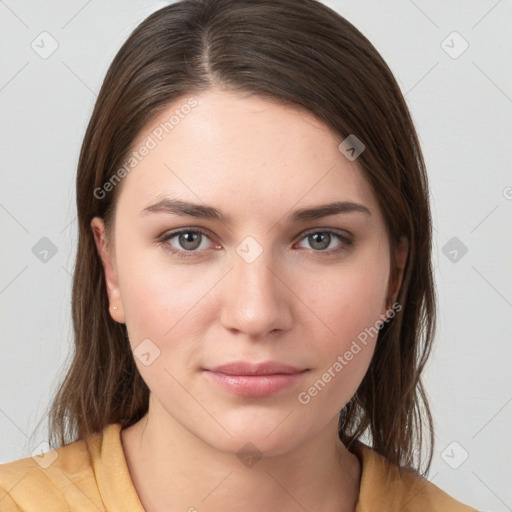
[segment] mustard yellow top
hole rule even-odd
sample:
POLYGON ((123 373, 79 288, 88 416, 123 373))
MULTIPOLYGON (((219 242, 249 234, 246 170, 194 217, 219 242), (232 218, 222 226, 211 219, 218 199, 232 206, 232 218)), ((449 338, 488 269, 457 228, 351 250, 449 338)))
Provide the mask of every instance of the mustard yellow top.
MULTIPOLYGON (((120 424, 109 424, 101 434, 96 434, 84 440, 79 440, 41 455, 17 460, 0 466, 0 511, 5 512, 145 512, 131 479, 122 447, 120 424)), ((354 443, 350 449, 360 458, 362 468, 360 492, 356 512, 475 512, 477 511, 455 500, 429 481, 406 471, 400 475, 397 468, 388 464, 384 458, 363 443, 354 443)))

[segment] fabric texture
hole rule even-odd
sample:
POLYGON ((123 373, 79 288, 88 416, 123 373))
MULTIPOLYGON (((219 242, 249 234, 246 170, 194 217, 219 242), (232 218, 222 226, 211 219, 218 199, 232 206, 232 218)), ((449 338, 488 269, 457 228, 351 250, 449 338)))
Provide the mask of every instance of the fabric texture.
MULTIPOLYGON (((131 479, 123 450, 121 436, 121 424, 109 424, 102 433, 91 436, 85 440, 79 440, 39 456, 23 458, 0 466, 0 512, 145 512, 131 479)), ((349 449, 360 459, 362 468, 359 501, 355 512, 475 512, 476 510, 457 501, 430 482, 406 470, 399 471, 397 467, 389 465, 383 457, 364 444, 357 442, 349 449)))

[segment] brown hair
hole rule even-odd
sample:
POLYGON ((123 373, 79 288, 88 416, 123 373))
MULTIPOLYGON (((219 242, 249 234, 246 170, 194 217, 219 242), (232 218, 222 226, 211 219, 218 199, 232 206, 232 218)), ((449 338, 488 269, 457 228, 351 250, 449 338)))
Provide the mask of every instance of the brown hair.
MULTIPOLYGON (((420 469, 426 429, 428 446, 426 472, 430 466, 433 450, 433 423, 420 375, 430 352, 435 326, 435 300, 431 264, 431 222, 426 171, 420 146, 407 106, 392 73, 371 43, 350 23, 325 5, 312 0, 183 0, 160 9, 140 24, 120 49, 107 72, 87 129, 80 154, 77 176, 78 244, 71 305, 76 348, 70 366, 52 404, 49 419, 51 445, 64 444, 102 430, 109 423, 120 422, 124 428, 137 422, 148 410, 149 390, 136 368, 124 324, 115 323, 110 317, 103 269, 95 245, 89 221, 96 216, 103 217, 110 226, 120 185, 100 199, 94 191, 111 179, 121 166, 140 130, 158 113, 176 99, 216 87, 255 94, 311 112, 343 138, 353 133, 367 146, 357 161, 372 187, 383 211, 392 249, 402 235, 409 240, 409 253, 397 302, 403 307, 380 329, 375 354, 356 394, 340 414, 339 435, 346 445, 368 434, 371 446, 395 465, 420 469)), ((391 278, 397 278, 392 259, 391 278)))

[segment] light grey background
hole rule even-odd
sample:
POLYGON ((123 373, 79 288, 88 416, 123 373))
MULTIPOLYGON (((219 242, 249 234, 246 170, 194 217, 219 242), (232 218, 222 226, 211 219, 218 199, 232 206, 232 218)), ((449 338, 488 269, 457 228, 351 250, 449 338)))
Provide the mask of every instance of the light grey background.
MULTIPOLYGON (((512 6, 510 0, 417 0, 367 1, 340 0, 325 2, 357 26, 375 45, 392 69, 404 93, 419 132, 429 171, 435 231, 435 263, 440 313, 436 347, 425 376, 436 425, 436 452, 429 478, 452 496, 481 510, 512 511, 512 444, 510 439, 512 389, 510 374, 512 359, 512 296, 511 235, 512 186, 511 161, 512 105, 511 38, 512 6)), ((70 318, 70 287, 76 237, 74 181, 81 141, 105 72, 116 52, 138 22, 165 3, 146 0, 74 0, 66 2, 0 0, 0 34, 2 49, 0 66, 1 142, 0 222, 1 238, 0 294, 2 347, 0 366, 0 463, 31 455, 32 450, 46 439, 45 423, 32 435, 64 370, 72 338, 70 318), (58 249, 55 255, 32 249, 45 236, 58 249), (53 54, 45 56, 54 40, 59 44, 53 54)))

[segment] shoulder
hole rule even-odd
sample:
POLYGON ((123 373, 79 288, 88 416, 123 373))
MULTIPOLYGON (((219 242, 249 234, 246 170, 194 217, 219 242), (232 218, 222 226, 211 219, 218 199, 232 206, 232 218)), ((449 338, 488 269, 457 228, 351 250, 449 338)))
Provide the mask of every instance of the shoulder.
MULTIPOLYGON (((103 434, 99 433, 91 436, 86 440, 79 440, 47 452, 0 465, 0 500, 2 512, 15 512, 29 510, 46 511, 45 504, 51 504, 51 512, 69 511, 71 505, 80 510, 97 509, 102 503, 95 477, 93 460, 103 434)), ((115 424, 106 429, 118 428, 115 424)))
POLYGON ((399 510, 403 512, 422 512, 426 510, 433 512, 476 512, 476 510, 456 500, 431 482, 410 470, 390 465, 386 459, 369 447, 357 441, 351 446, 351 451, 357 455, 361 463, 361 480, 359 502, 356 512, 389 512, 399 510))

